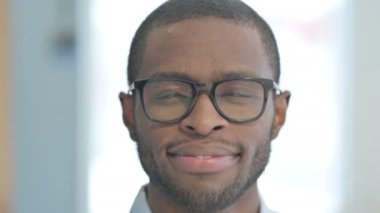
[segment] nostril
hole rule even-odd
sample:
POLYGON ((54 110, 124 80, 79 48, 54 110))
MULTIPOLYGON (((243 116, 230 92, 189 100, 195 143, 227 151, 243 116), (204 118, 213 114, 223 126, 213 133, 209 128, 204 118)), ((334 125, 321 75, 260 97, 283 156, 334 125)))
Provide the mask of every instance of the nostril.
POLYGON ((221 125, 217 126, 216 126, 212 129, 216 130, 220 130, 224 127, 221 125))
POLYGON ((195 128, 189 125, 187 125, 186 128, 193 131, 195 130, 195 128))

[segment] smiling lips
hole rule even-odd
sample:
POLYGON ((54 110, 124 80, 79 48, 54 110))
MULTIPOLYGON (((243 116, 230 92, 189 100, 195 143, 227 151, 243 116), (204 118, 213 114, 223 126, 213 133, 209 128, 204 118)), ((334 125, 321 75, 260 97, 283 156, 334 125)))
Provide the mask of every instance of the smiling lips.
POLYGON ((209 174, 222 172, 235 164, 237 160, 240 156, 239 152, 228 147, 220 146, 209 146, 211 145, 203 146, 205 145, 198 146, 200 145, 195 146, 191 145, 192 146, 183 146, 169 150, 168 155, 171 163, 175 170, 182 172, 194 174, 209 174))

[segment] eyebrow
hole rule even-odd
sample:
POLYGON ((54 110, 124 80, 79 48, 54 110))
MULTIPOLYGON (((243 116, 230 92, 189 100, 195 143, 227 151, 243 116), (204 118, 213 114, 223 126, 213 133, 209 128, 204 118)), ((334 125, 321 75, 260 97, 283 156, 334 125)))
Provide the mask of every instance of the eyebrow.
POLYGON ((229 72, 220 72, 219 77, 220 75, 220 79, 218 80, 229 79, 233 79, 250 78, 256 78, 257 76, 251 73, 254 71, 231 71, 229 72))
POLYGON ((171 71, 169 72, 156 73, 149 77, 150 78, 155 78, 153 79, 162 78, 175 78, 187 80, 193 81, 194 79, 188 75, 182 72, 171 71))
MULTIPOLYGON (((224 71, 216 72, 215 70, 215 74, 216 78, 212 81, 215 81, 228 79, 232 79, 251 78, 256 78, 257 76, 253 74, 252 75, 253 71, 224 71)), ((193 77, 184 72, 171 71, 167 71, 169 72, 156 73, 149 77, 150 78, 155 78, 153 79, 162 78, 171 78, 187 80, 191 81, 195 81, 197 80, 193 77)))

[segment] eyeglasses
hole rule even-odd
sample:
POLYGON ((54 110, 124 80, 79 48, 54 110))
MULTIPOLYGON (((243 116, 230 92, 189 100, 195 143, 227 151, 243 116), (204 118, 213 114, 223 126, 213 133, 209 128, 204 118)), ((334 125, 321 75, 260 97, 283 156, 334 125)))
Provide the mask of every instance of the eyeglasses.
POLYGON ((229 121, 239 123, 253 121, 259 118, 263 113, 266 106, 269 91, 273 89, 280 92, 278 85, 272 79, 250 78, 244 78, 242 79, 231 79, 213 82, 212 84, 200 84, 185 80, 175 79, 154 79, 138 80, 132 83, 129 88, 129 93, 139 90, 142 105, 145 113, 148 118, 153 121, 163 123, 170 123, 177 122, 186 117, 192 110, 200 93, 204 92, 208 93, 213 105, 219 114, 229 121))

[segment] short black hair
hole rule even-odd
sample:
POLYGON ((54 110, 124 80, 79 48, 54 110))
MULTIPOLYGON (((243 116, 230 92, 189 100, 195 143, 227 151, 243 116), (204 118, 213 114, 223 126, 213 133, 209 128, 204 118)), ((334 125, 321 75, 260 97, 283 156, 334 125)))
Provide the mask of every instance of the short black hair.
POLYGON ((274 72, 275 80, 278 83, 280 76, 280 59, 276 39, 270 27, 263 18, 259 16, 257 12, 240 0, 168 0, 156 9, 145 19, 137 30, 132 41, 128 61, 128 82, 131 83, 136 80, 137 73, 141 69, 146 43, 147 37, 152 30, 158 27, 167 25, 188 19, 197 18, 212 17, 233 20, 239 23, 250 24, 253 28, 258 30, 261 39, 269 59, 270 65, 274 72))

